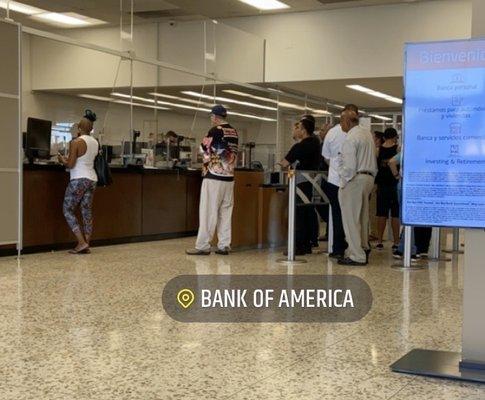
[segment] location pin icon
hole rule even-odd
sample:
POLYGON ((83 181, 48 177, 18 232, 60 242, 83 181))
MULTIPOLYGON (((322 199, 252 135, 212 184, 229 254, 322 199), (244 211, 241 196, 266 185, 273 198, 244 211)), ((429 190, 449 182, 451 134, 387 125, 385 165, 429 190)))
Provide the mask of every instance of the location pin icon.
POLYGON ((191 289, 183 289, 178 292, 177 296, 177 300, 180 305, 185 309, 186 309, 191 306, 195 299, 195 296, 191 289))

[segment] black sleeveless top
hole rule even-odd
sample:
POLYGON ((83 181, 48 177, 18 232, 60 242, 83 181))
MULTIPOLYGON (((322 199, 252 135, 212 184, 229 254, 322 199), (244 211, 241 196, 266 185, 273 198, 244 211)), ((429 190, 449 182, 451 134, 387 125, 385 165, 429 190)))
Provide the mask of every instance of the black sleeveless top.
POLYGON ((388 161, 396 155, 398 147, 399 146, 395 145, 391 147, 380 147, 379 154, 377 158, 378 171, 375 182, 379 185, 386 186, 392 186, 397 185, 398 181, 394 177, 388 165, 388 161))

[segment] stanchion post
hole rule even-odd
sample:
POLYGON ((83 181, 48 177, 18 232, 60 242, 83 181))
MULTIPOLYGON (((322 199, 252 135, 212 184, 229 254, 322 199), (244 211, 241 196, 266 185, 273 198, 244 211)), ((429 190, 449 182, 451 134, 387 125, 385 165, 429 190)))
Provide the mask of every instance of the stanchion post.
POLYGON ((306 260, 295 260, 295 223, 296 201, 296 178, 294 169, 288 169, 288 189, 289 193, 288 210, 288 234, 287 255, 287 259, 278 259, 277 261, 281 263, 287 264, 302 263, 306 263, 306 260))
POLYGON ((289 189, 289 197, 288 228, 288 262, 291 262, 295 260, 294 250, 295 238, 295 209, 296 183, 295 174, 294 170, 289 169, 288 173, 289 189))

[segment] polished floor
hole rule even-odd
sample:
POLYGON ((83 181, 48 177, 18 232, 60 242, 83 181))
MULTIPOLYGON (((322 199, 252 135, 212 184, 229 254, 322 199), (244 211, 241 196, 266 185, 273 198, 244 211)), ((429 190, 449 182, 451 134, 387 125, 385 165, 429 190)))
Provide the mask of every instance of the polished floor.
POLYGON ((184 255, 183 250, 192 245, 193 239, 174 240, 96 248, 91 255, 74 256, 61 252, 23 256, 19 264, 15 258, 0 258, 0 400, 89 399, 165 400, 178 399, 315 399, 457 399, 470 400, 485 399, 485 385, 463 383, 397 374, 389 371, 389 365, 413 348, 460 351, 463 272, 463 256, 455 257, 452 263, 429 263, 429 268, 418 271, 404 272, 389 268, 393 261, 388 250, 372 253, 370 266, 363 268, 342 267, 328 260, 324 254, 307 256, 308 263, 289 268, 276 262, 280 254, 266 251, 243 251, 227 256, 192 257, 184 255), (364 319, 355 323, 323 324, 183 324, 171 320, 162 310, 161 295, 165 282, 180 274, 214 274, 234 274, 354 274, 365 279, 372 288, 374 299, 372 310, 364 319))

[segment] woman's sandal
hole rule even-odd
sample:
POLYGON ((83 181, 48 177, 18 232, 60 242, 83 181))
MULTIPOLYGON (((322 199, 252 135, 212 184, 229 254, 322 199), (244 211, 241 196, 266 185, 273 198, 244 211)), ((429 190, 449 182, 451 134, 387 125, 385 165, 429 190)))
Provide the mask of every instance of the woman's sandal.
POLYGON ((78 250, 74 249, 69 250, 68 253, 71 254, 87 254, 91 253, 89 246, 87 246, 83 248, 78 250))

